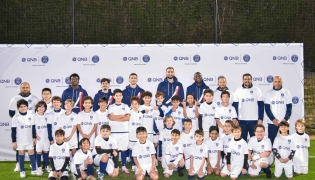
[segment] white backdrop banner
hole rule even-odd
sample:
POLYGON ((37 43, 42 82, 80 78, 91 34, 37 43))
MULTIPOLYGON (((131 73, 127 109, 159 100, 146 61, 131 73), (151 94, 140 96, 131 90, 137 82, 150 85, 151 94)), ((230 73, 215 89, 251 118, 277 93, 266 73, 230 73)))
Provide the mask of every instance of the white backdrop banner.
POLYGON ((77 72, 80 76, 80 85, 93 97, 100 88, 100 79, 104 77, 111 79, 111 90, 118 88, 123 90, 129 84, 128 79, 130 73, 138 73, 138 85, 144 89, 150 91, 155 94, 158 85, 165 77, 165 69, 171 65, 175 70, 175 75, 183 85, 185 93, 187 87, 194 82, 193 78, 194 72, 201 72, 205 83, 212 89, 217 88, 217 78, 222 75, 226 77, 229 89, 233 91, 242 84, 242 75, 249 72, 253 78, 253 84, 260 88, 263 94, 272 87, 272 78, 277 75, 283 77, 283 87, 291 91, 293 106, 293 112, 290 120, 291 124, 290 132, 294 132, 294 122, 298 119, 304 117, 303 58, 303 44, 295 43, 292 44, 183 44, 179 45, 173 44, 149 44, 143 45, 139 44, 113 45, 0 45, 0 57, 1 61, 0 74, 0 83, 1 97, 0 112, 1 116, 0 125, 0 160, 15 160, 15 153, 12 149, 11 136, 11 119, 8 113, 10 99, 19 93, 19 86, 21 82, 29 82, 31 86, 31 93, 41 98, 41 90, 46 87, 51 88, 53 95, 61 96, 63 90, 68 87, 70 74, 77 72))

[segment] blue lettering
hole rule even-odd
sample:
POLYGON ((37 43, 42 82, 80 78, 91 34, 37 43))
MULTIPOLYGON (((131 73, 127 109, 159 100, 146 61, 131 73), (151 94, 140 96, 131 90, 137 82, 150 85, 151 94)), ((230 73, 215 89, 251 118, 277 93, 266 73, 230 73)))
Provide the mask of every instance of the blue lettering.
POLYGON ((143 115, 144 118, 153 118, 153 116, 151 115, 143 115))
POLYGON ((229 56, 229 60, 239 60, 239 57, 237 56, 229 56))
POLYGON ((78 61, 87 61, 87 57, 79 57, 75 59, 78 61))
POLYGON ((60 83, 62 81, 59 79, 51 79, 50 82, 53 83, 60 83))
POLYGON ((4 80, 6 79, 0 79, 0 83, 10 83, 10 80, 8 79, 4 80))
POLYGON ((131 61, 138 61, 138 57, 128 57, 128 60, 131 61))
POLYGON ((189 57, 178 57, 179 60, 189 60, 189 57))
POLYGON ((213 81, 213 78, 205 78, 202 80, 207 81, 213 81))
POLYGON ((253 77, 253 81, 262 81, 264 79, 261 77, 253 77))
POLYGON ((163 80, 163 78, 153 78, 153 82, 162 82, 163 80))
POLYGON ((230 153, 238 156, 240 156, 240 152, 233 151, 230 153))

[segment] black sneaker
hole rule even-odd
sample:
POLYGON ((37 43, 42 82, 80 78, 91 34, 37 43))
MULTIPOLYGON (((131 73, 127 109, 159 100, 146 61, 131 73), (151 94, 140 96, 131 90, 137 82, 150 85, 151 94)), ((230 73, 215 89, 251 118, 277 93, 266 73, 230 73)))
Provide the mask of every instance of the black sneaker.
POLYGON ((181 170, 182 171, 178 171, 178 175, 179 177, 183 177, 184 175, 183 171, 181 170))
POLYGON ((271 171, 266 171, 266 177, 267 179, 271 179, 272 177, 271 171))

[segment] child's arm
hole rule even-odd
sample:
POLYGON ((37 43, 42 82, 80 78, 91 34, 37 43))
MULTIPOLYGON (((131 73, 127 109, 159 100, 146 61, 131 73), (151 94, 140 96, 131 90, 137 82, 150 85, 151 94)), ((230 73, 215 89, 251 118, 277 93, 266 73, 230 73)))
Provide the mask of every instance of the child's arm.
POLYGON ((190 165, 189 174, 193 173, 194 169, 194 165, 193 167, 194 163, 193 160, 194 162, 194 156, 192 155, 190 155, 190 165))
POLYGON ((120 115, 109 114, 108 116, 110 120, 114 121, 121 122, 129 121, 130 117, 130 114, 120 115))
POLYGON ((162 146, 163 144, 161 140, 159 142, 159 149, 158 147, 159 154, 159 158, 163 157, 162 156, 162 146))
POLYGON ((142 170, 143 171, 138 161, 136 156, 134 157, 133 158, 134 162, 137 168, 138 174, 142 174, 142 170))
POLYGON ((216 163, 217 168, 220 168, 221 156, 221 150, 218 150, 218 152, 217 165, 216 163))
POLYGON ((215 118, 217 124, 223 131, 224 127, 221 122, 219 118, 215 118))
POLYGON ((67 156, 63 165, 63 166, 60 171, 63 173, 66 169, 66 168, 70 161, 70 157, 67 156))
POLYGON ((81 128, 81 125, 79 124, 77 124, 77 128, 82 137, 83 137, 85 138, 85 134, 83 132, 81 128))
POLYGON ((94 123, 93 129, 91 131, 88 135, 88 138, 90 138, 95 132, 97 128, 97 123, 94 123))
POLYGON ((186 119, 187 117, 186 106, 186 102, 184 101, 182 102, 183 108, 183 114, 186 119))
MULTIPOLYGON (((203 171, 204 163, 205 165, 205 159, 207 158, 203 157, 201 163, 201 167, 200 165, 199 171, 203 171)), ((210 164, 209 164, 210 166, 212 165, 210 164)))
POLYGON ((199 101, 196 101, 195 99, 195 116, 198 117, 199 117, 200 113, 199 115, 199 108, 198 107, 199 101))
POLYGON ((73 125, 73 128, 71 133, 69 137, 67 137, 67 138, 69 142, 76 131, 77 129, 77 125, 73 125))
POLYGON ((153 154, 151 155, 152 163, 150 171, 153 171, 155 168, 156 161, 155 163, 156 159, 156 158, 155 154, 153 154))

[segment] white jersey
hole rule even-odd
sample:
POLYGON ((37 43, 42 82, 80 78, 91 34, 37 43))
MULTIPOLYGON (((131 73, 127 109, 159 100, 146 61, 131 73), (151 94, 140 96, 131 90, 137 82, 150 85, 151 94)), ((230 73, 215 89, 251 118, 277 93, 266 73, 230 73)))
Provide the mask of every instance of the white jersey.
POLYGON ((267 151, 271 152, 272 148, 272 146, 271 142, 269 138, 265 136, 261 141, 258 141, 256 136, 254 136, 250 138, 248 144, 248 150, 252 150, 252 156, 256 155, 257 154, 261 154, 267 151))
MULTIPOLYGON (((72 131, 74 127, 76 128, 77 123, 78 125, 78 116, 75 112, 71 112, 71 114, 70 115, 66 115, 65 113, 60 116, 60 128, 64 130, 65 132, 65 138, 69 137, 70 136, 72 131)), ((72 137, 70 141, 68 142, 71 144, 77 144, 78 140, 77 135, 77 133, 75 132, 72 137)))
POLYGON ((29 113, 25 114, 27 115, 22 115, 18 113, 14 115, 12 119, 12 126, 10 127, 16 127, 16 141, 18 146, 21 145, 28 145, 33 144, 32 125, 33 127, 34 123, 33 114, 29 113))
MULTIPOLYGON (((213 102, 209 105, 205 102, 201 104, 199 110, 199 114, 203 115, 202 116, 202 127, 204 132, 208 132, 209 132, 209 128, 216 125, 215 116, 216 106, 213 102)), ((205 133, 206 136, 207 133, 205 133)))
POLYGON ((154 123, 154 118, 152 117, 159 115, 159 110, 154 110, 152 106, 149 106, 141 105, 138 110, 141 112, 142 111, 149 110, 149 112, 148 113, 144 113, 143 115, 142 122, 141 121, 142 126, 146 128, 148 134, 155 134, 154 131, 154 127, 153 129, 154 123))
POLYGON ((142 145, 139 141, 135 143, 132 153, 132 157, 136 157, 140 166, 143 167, 148 166, 152 166, 152 158, 151 156, 156 153, 154 146, 152 142, 148 140, 145 140, 147 141, 143 144, 142 145))
POLYGON ((100 109, 95 112, 98 120, 98 124, 96 132, 98 134, 100 134, 100 129, 102 125, 111 125, 110 122, 109 118, 108 117, 108 111, 102 112, 100 110, 100 109))
POLYGON ((243 120, 258 120, 258 101, 263 101, 263 99, 261 91, 258 87, 254 86, 250 87, 252 88, 246 88, 240 87, 236 89, 234 96, 234 102, 238 102, 238 119, 243 120))
POLYGON ((40 140, 36 140, 45 144, 49 144, 48 134, 47 125, 48 120, 48 116, 47 114, 41 115, 40 115, 37 113, 35 113, 33 117, 36 130, 36 134, 40 137, 40 140))
POLYGON ((54 141, 55 139, 55 130, 56 132, 59 128, 60 129, 61 126, 60 121, 60 116, 65 113, 65 110, 63 109, 61 109, 60 112, 57 112, 53 110, 49 115, 48 118, 48 124, 51 124, 52 126, 52 134, 54 141))
MULTIPOLYGON (((83 133, 86 134, 90 134, 95 124, 97 125, 98 123, 98 119, 96 113, 92 111, 90 113, 86 113, 83 111, 82 111, 78 113, 78 119, 77 124, 79 124, 83 133)), ((95 135, 94 133, 91 137, 91 141, 92 139, 94 142, 95 135)), ((81 134, 79 134, 79 140, 81 140, 83 138, 81 134)))
POLYGON ((189 158, 189 150, 191 145, 195 143, 194 134, 194 133, 195 132, 191 131, 187 134, 183 131, 182 131, 180 136, 180 140, 183 145, 183 149, 185 157, 185 159, 189 158))
POLYGON ((53 158, 54 162, 55 169, 57 170, 61 170, 64 164, 66 158, 69 157, 70 157, 70 151, 68 143, 64 143, 64 141, 62 145, 58 145, 55 143, 50 146, 49 155, 50 158, 53 158))
POLYGON ((30 113, 34 114, 35 112, 35 107, 37 103, 40 100, 37 97, 31 94, 29 96, 25 97, 24 97, 20 95, 18 95, 12 98, 10 102, 9 109, 9 110, 14 111, 16 112, 14 113, 18 113, 17 105, 17 101, 21 100, 22 99, 26 100, 28 103, 28 113, 30 113))
POLYGON ((103 140, 105 139, 100 135, 98 135, 95 139, 95 147, 98 146, 102 149, 118 149, 116 140, 112 137, 110 135, 107 141, 103 140))
MULTIPOLYGON (((187 118, 191 119, 192 121, 192 127, 191 131, 194 132, 199 129, 198 124, 198 118, 196 117, 195 110, 195 106, 191 106, 193 107, 186 106, 186 110, 187 118)), ((198 109, 199 111, 199 108, 198 109)))
POLYGON ((54 109, 52 105, 52 102, 48 102, 50 103, 46 104, 47 106, 47 110, 46 108, 45 114, 50 114, 53 110, 54 112, 54 109))
MULTIPOLYGON (((295 144, 293 140, 292 136, 288 135, 286 136, 282 136, 280 133, 280 135, 276 137, 274 142, 273 144, 273 148, 277 149, 277 152, 280 154, 281 158, 288 158, 292 150, 295 151, 296 149, 295 144)), ((279 164, 281 163, 276 157, 275 160, 275 164, 279 164)))
MULTIPOLYGON (((203 143, 200 145, 198 145, 195 143, 191 145, 190 148, 189 153, 190 151, 190 156, 192 155, 194 159, 193 160, 193 166, 195 170, 195 171, 199 170, 200 167, 202 162, 202 158, 207 158, 208 156, 208 150, 207 146, 203 143), (199 169, 196 169, 197 168, 199 169)), ((192 166, 190 163, 190 167, 192 166)), ((206 164, 206 163, 207 162, 203 163, 206 164)))
MULTIPOLYGON (((109 114, 113 113, 115 115, 123 115, 130 114, 129 106, 123 103, 118 105, 117 104, 113 104, 108 107, 108 112, 109 114)), ((111 131, 115 133, 123 133, 128 132, 128 121, 123 122, 111 121, 111 131)))
MULTIPOLYGON (((223 91, 216 89, 214 92, 213 103, 214 101, 216 105, 219 106, 222 104, 221 95, 221 94, 223 91)), ((233 103, 234 97, 234 92, 229 90, 225 90, 228 91, 230 93, 229 104, 230 105, 234 104, 233 103)))
POLYGON ((232 133, 228 135, 225 134, 225 135, 222 140, 223 146, 223 150, 225 154, 226 155, 227 155, 228 147, 229 149, 229 144, 233 138, 234 138, 232 133))
POLYGON ((159 131, 163 131, 162 130, 164 127, 164 121, 163 123, 165 116, 165 114, 167 110, 167 107, 164 105, 163 104, 160 108, 162 109, 164 117, 160 117, 158 113, 158 115, 154 115, 154 119, 157 127, 159 131))
POLYGON ((236 141, 235 142, 234 137, 230 142, 229 147, 227 152, 230 153, 231 153, 231 159, 230 161, 232 166, 238 166, 243 167, 244 161, 244 154, 248 154, 248 149, 247 142, 243 139, 241 138, 240 140, 236 141))
POLYGON ((167 163, 165 164, 169 164, 178 158, 178 156, 182 156, 183 154, 183 144, 179 141, 175 144, 172 143, 172 141, 170 142, 166 145, 165 154, 163 155, 170 155, 170 162, 165 162, 167 163))
MULTIPOLYGON (((232 105, 229 105, 226 107, 221 104, 220 106, 217 106, 215 113, 215 119, 219 119, 222 125, 224 126, 225 122, 228 120, 234 120, 232 119, 237 118, 237 115, 235 109, 232 105)), ((222 136, 221 137, 223 130, 223 128, 222 130, 219 126, 219 132, 221 138, 222 136)))
MULTIPOLYGON (((179 106, 176 110, 176 111, 171 113, 170 115, 174 118, 175 122, 175 124, 173 128, 175 129, 179 129, 177 130, 182 131, 183 127, 182 124, 183 124, 182 120, 184 117, 183 112, 183 108, 179 106)), ((168 106, 168 108, 166 112, 167 114, 170 110, 171 112, 172 106, 168 106)))
POLYGON ((300 135, 296 133, 292 134, 291 136, 296 146, 296 150, 294 155, 293 160, 294 165, 299 166, 308 166, 308 162, 309 154, 308 149, 310 146, 310 141, 309 134, 308 136, 305 132, 303 135, 300 135))
POLYGON ((172 128, 165 128, 161 131, 160 132, 159 141, 162 141, 162 154, 165 154, 166 147, 167 143, 171 142, 171 131, 174 129, 172 128))
POLYGON ((136 142, 138 140, 136 136, 136 129, 142 125, 141 122, 142 122, 143 114, 140 112, 134 112, 132 109, 130 112, 130 119, 128 123, 129 123, 129 141, 134 142, 136 142))
MULTIPOLYGON (((291 94, 289 91, 289 90, 283 88, 279 90, 270 89, 272 90, 267 91, 265 96, 264 103, 270 105, 270 109, 273 115, 278 121, 279 122, 284 119, 286 112, 287 108, 286 107, 287 104, 292 104, 292 101, 291 94)), ((271 121, 267 115, 268 122, 269 124, 273 124, 272 119, 271 121)))
POLYGON ((74 164, 74 165, 78 164, 80 165, 84 163, 84 161, 90 158, 92 158, 92 152, 89 150, 88 149, 86 153, 85 153, 81 150, 83 149, 79 149, 75 154, 72 161, 70 162, 74 164))
POLYGON ((218 153, 222 151, 223 151, 223 144, 222 140, 218 138, 214 141, 210 138, 205 141, 205 143, 208 149, 208 156, 210 160, 211 164, 216 162, 217 162, 218 158, 218 153))

